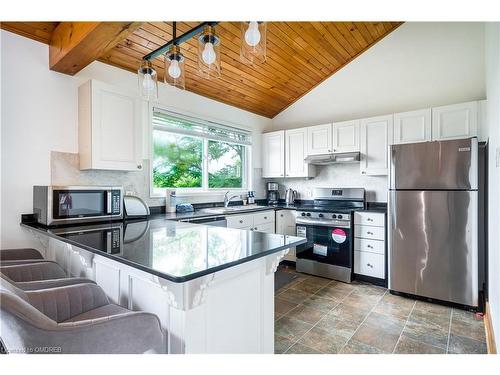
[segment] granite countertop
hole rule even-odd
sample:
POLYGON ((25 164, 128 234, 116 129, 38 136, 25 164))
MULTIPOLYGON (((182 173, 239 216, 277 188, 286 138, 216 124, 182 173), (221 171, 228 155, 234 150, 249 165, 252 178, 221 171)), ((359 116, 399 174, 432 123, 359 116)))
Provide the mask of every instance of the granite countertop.
POLYGON ((147 272, 177 283, 181 283, 287 249, 305 243, 307 239, 286 235, 274 234, 187 223, 157 218, 157 219, 124 222, 118 221, 101 224, 91 224, 67 227, 49 228, 33 223, 21 225, 46 235, 147 272), (108 249, 107 233, 118 240, 117 246, 108 249))

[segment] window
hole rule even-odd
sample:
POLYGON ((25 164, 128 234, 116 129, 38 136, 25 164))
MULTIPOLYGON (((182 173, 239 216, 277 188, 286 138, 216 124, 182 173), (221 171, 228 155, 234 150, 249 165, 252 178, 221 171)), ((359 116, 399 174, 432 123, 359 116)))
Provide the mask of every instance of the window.
POLYGON ((161 110, 154 108, 153 113, 152 177, 153 194, 162 194, 162 189, 169 188, 196 190, 202 191, 212 189, 243 189, 247 187, 248 155, 251 144, 250 132, 161 110))

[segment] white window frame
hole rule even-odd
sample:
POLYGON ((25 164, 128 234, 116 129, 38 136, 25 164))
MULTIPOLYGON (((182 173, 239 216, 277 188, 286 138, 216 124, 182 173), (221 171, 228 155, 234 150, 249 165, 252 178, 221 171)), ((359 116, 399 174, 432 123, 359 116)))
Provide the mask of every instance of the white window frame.
MULTIPOLYGON (((154 188, 153 181, 153 162, 154 158, 153 139, 153 130, 155 130, 153 123, 153 113, 155 109, 171 113, 173 115, 177 114, 181 116, 190 117, 204 121, 211 122, 251 133, 251 129, 240 125, 236 125, 223 121, 183 111, 163 105, 153 104, 148 104, 148 111, 149 135, 149 189, 151 198, 163 198, 167 189, 176 191, 177 197, 202 195, 205 196, 219 196, 228 191, 235 194, 240 194, 252 189, 252 175, 251 171, 252 163, 252 148, 253 144, 248 145, 228 140, 222 140, 215 137, 205 136, 199 136, 203 141, 202 172, 202 187, 198 188, 154 188), (243 170, 243 179, 241 188, 208 188, 208 140, 212 140, 217 141, 242 145, 245 147, 243 170)), ((182 129, 171 133, 183 134, 182 129)), ((189 134, 185 134, 195 137, 197 135, 189 134)))

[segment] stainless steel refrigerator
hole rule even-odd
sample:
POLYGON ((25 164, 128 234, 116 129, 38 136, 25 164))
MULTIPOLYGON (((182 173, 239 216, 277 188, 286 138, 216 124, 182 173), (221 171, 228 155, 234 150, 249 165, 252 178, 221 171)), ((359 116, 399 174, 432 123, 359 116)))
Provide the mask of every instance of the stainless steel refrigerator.
POLYGON ((478 306, 478 142, 476 137, 466 139, 394 145, 390 149, 389 234, 389 290, 470 306, 478 306))

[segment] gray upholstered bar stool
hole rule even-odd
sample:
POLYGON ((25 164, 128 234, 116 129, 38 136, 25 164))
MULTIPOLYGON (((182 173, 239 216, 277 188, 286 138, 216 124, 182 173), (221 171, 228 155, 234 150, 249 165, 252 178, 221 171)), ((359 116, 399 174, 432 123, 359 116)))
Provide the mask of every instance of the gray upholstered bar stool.
POLYGON ((4 265, 13 264, 33 263, 35 262, 44 261, 42 254, 38 250, 31 248, 21 248, 17 249, 0 249, 0 264, 4 265))
POLYGON ((36 263, 10 264, 4 265, 4 262, 0 266, 0 272, 10 283, 23 290, 31 290, 51 288, 69 285, 85 283, 94 283, 94 282, 85 278, 73 277, 68 277, 65 271, 57 262, 43 260, 36 263))
POLYGON ((33 291, 24 291, 17 288, 0 275, 0 325, 1 339, 7 352, 14 353, 167 353, 166 337, 157 316, 150 313, 132 311, 111 303, 100 287, 95 284, 83 284, 33 291))

